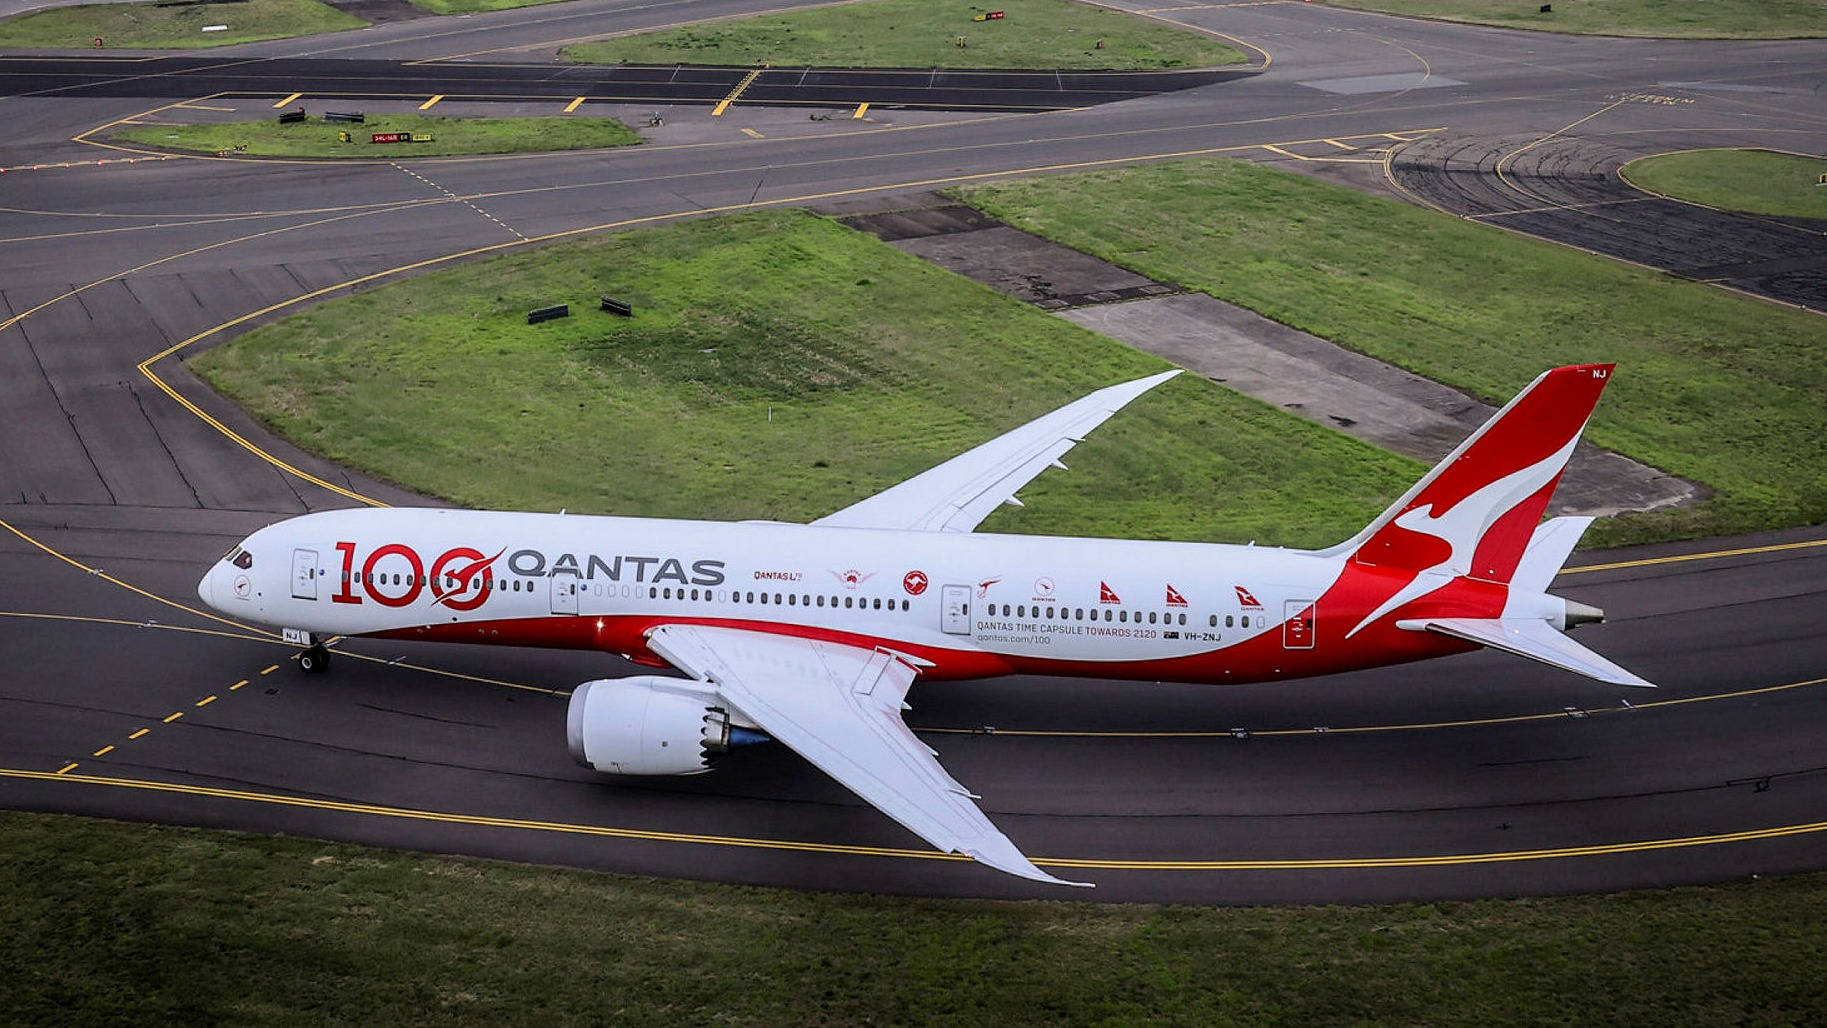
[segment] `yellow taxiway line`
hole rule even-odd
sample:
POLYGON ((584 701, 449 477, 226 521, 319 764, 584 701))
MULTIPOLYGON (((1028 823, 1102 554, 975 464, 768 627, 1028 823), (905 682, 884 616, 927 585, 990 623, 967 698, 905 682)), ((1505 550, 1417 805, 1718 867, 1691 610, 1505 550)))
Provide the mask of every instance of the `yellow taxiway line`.
MULTIPOLYGON (((74 783, 114 789, 154 792, 405 820, 644 841, 710 845, 786 851, 950 861, 970 861, 968 856, 935 851, 737 836, 697 834, 436 811, 187 784, 68 773, 72 765, 57 773, 0 767, 0 778, 74 783)), ((1758 841, 1827 832, 1827 820, 1711 834, 1646 839, 1568 847, 1405 856, 1229 860, 1129 860, 1045 857, 1033 861, 1042 867, 1138 871, 1246 871, 1394 869, 1521 862, 1645 852, 1758 841)))

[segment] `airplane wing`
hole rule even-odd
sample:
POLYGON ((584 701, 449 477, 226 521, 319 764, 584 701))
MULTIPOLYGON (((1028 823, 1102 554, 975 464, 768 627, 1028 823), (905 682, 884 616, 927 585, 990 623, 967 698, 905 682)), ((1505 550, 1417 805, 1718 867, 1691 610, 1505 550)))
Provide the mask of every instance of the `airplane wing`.
POLYGON ((1040 882, 1076 886, 1039 870, 972 802, 975 797, 940 766, 935 752, 919 741, 900 716, 906 691, 917 673, 907 662, 886 651, 729 628, 665 625, 649 632, 648 646, 683 671, 712 685, 726 704, 911 831, 943 851, 964 853, 998 870, 1040 882))
POLYGON ((963 532, 970 532, 1001 503, 1020 505, 1014 494, 1048 467, 1064 467, 1058 459, 1105 420, 1140 395, 1181 372, 1175 370, 1101 389, 866 499, 813 522, 820 526, 963 532))

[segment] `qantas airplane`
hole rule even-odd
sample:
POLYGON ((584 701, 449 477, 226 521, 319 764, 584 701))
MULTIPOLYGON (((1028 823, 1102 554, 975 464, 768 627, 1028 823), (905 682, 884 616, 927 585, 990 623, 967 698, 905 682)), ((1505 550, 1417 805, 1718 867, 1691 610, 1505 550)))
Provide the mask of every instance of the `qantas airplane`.
POLYGON ((684 674, 598 680, 579 685, 570 697, 566 733, 573 758, 596 771, 628 775, 699 774, 732 747, 774 738, 933 845, 1031 880, 1071 885, 1040 870, 995 827, 903 721, 904 698, 915 679, 963 679, 1022 673, 1223 684, 1291 679, 1494 648, 1615 685, 1651 685, 1562 634, 1603 612, 1545 592, 1592 518, 1540 518, 1614 366, 1594 363, 1546 371, 1355 537, 1324 550, 972 533, 981 521, 1115 412, 1178 370, 1104 388, 899 484, 809 524, 693 521, 437 509, 349 509, 298 516, 256 531, 211 568, 198 584, 201 599, 223 613, 281 627, 307 673, 327 667, 326 638, 356 636, 601 650, 684 674))

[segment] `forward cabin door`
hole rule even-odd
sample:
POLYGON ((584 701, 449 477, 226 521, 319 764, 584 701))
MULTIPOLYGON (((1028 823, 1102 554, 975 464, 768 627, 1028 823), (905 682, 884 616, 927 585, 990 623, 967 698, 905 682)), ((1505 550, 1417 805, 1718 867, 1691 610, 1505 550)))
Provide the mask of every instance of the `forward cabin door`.
POLYGON ((581 580, 577 574, 568 571, 551 575, 549 579, 551 593, 550 606, 551 613, 557 615, 575 615, 579 613, 579 593, 581 586, 581 580))
POLYGON ((1286 650, 1309 650, 1314 648, 1315 633, 1316 600, 1284 600, 1283 643, 1286 650))
POLYGON ((949 634, 970 635, 970 614, 969 607, 970 587, 966 585, 946 585, 942 587, 941 598, 942 631, 949 634))
POLYGON ((314 549, 295 549, 293 553, 291 594, 293 598, 308 600, 317 600, 318 554, 314 549))

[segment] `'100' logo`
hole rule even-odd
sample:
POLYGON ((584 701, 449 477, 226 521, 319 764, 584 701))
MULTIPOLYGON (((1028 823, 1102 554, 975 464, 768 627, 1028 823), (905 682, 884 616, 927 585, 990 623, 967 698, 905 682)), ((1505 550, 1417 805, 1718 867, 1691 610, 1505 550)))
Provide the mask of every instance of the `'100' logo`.
POLYGON ((356 543, 339 541, 335 547, 342 555, 341 580, 337 591, 331 597, 334 602, 359 604, 364 600, 352 590, 358 584, 368 598, 387 607, 405 607, 418 600, 426 589, 430 590, 434 602, 458 611, 473 611, 486 600, 488 593, 486 573, 503 551, 488 557, 471 547, 456 547, 443 552, 427 567, 417 552, 409 546, 397 543, 384 545, 373 550, 362 564, 358 574, 355 568, 356 543), (404 574, 376 573, 376 565, 389 556, 403 558, 408 569, 404 574), (391 593, 382 589, 394 584, 400 591, 391 593))

